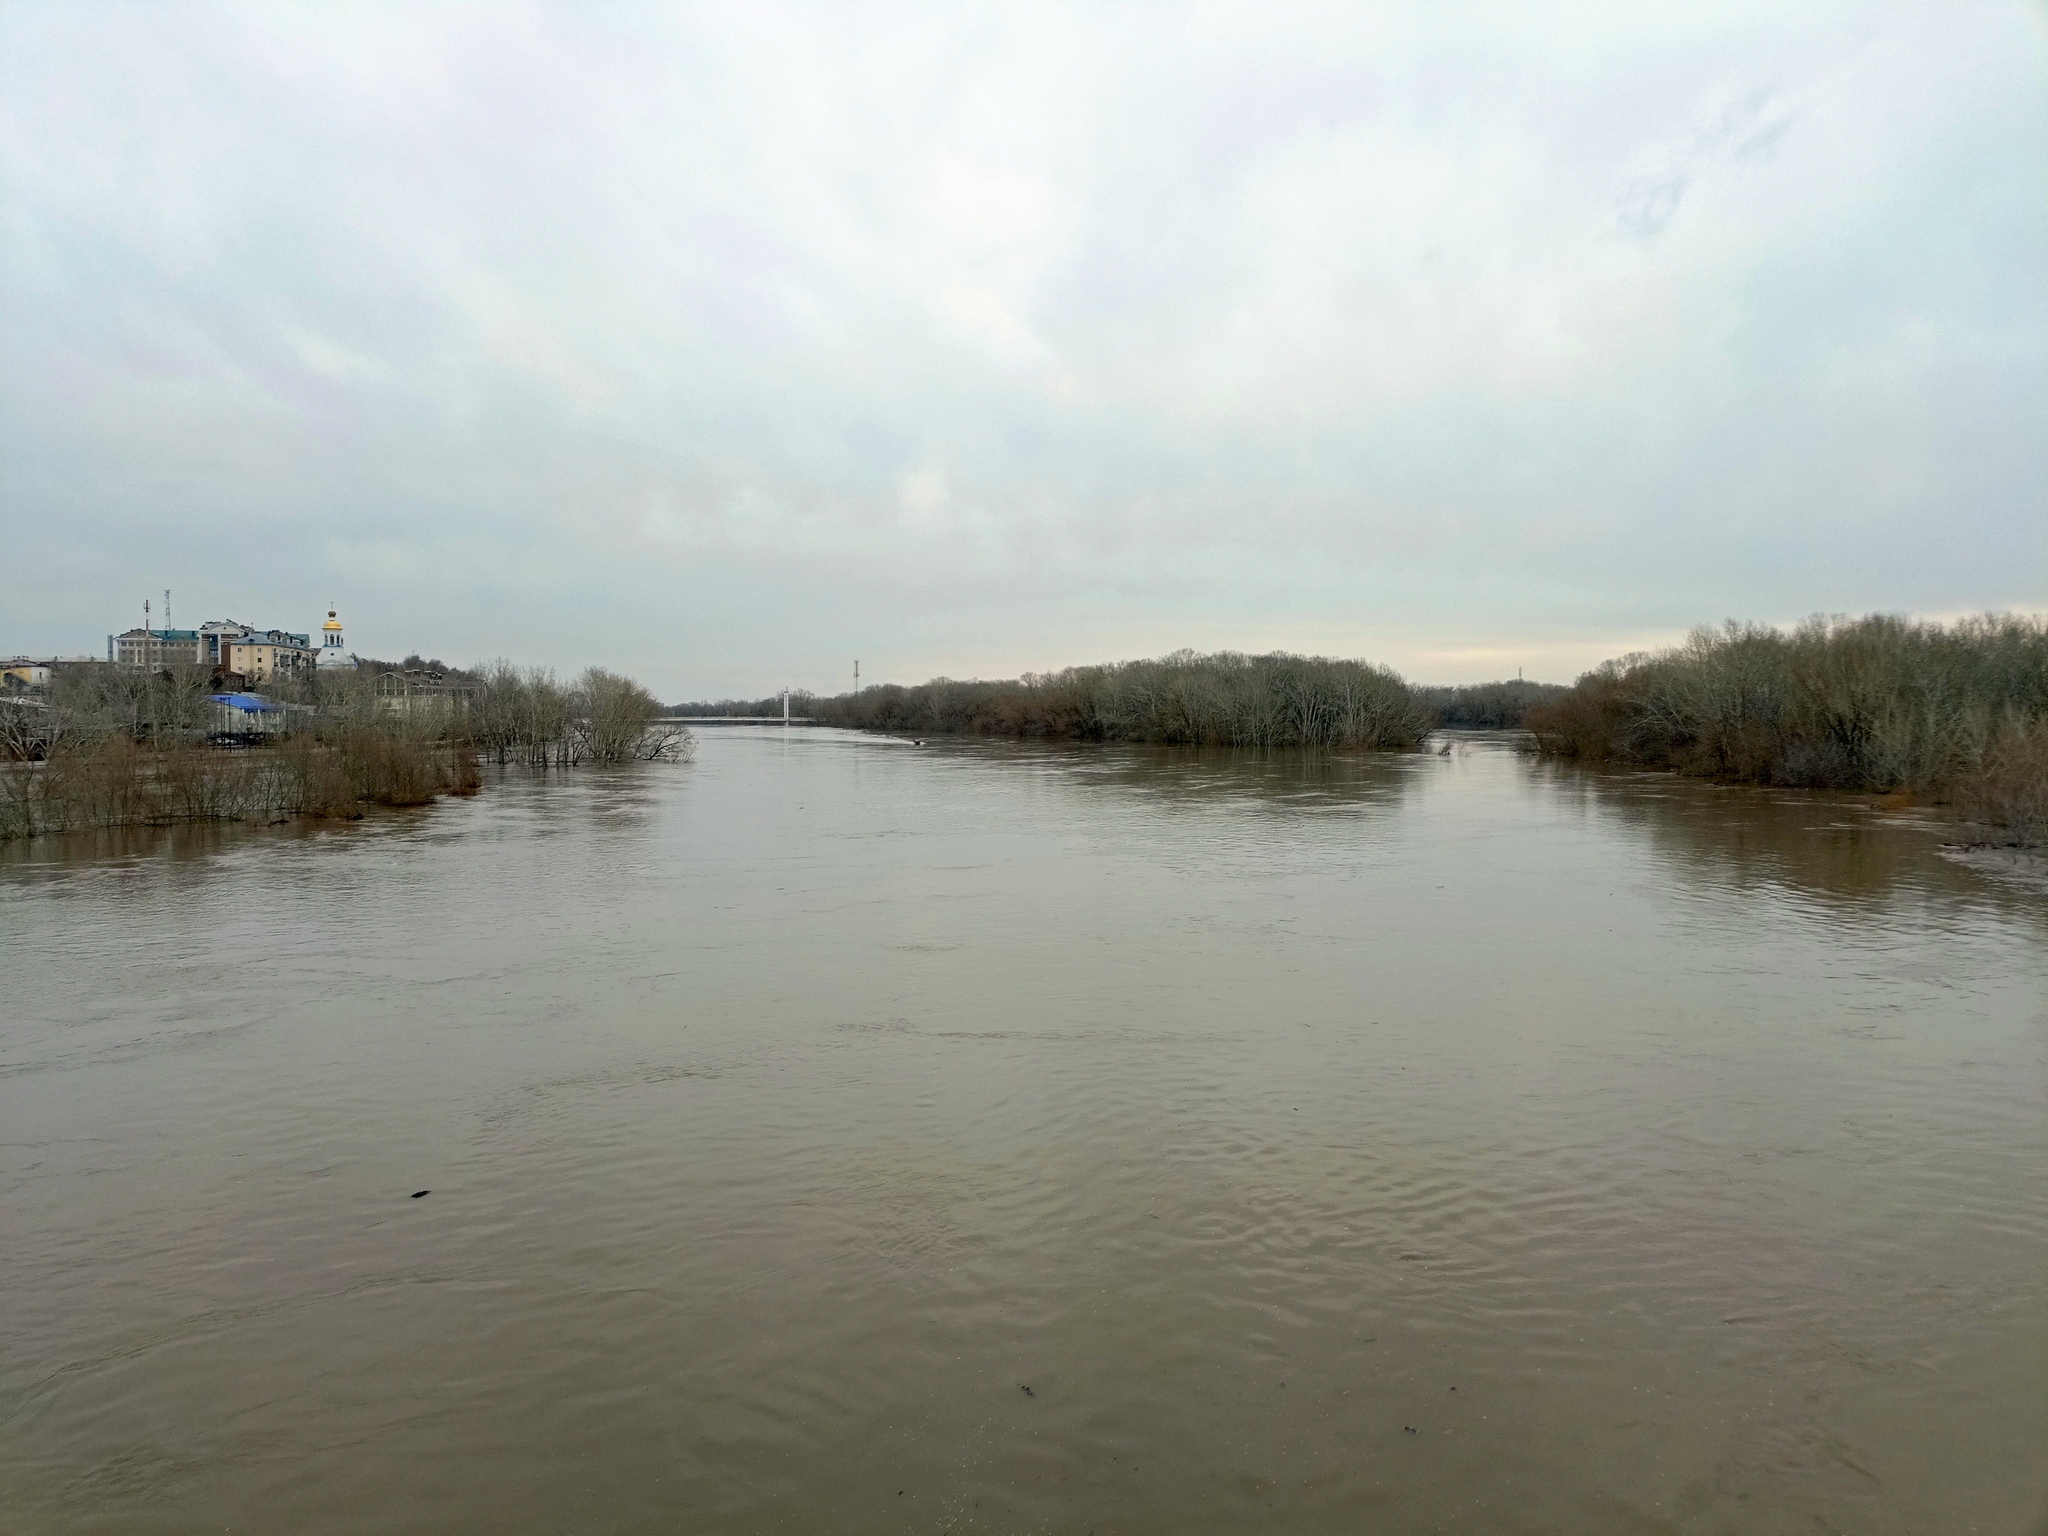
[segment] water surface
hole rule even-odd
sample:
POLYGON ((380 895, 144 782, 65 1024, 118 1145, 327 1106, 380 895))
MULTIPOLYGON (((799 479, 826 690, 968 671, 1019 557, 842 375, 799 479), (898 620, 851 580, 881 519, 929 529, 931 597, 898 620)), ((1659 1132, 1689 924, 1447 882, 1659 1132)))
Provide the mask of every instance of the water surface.
POLYGON ((821 731, 708 731, 695 765, 495 783, 476 799, 342 827, 53 840, 0 853, 0 1503, 6 1531, 567 1531, 2042 1532, 2048 1483, 2048 902, 1940 855, 1938 831, 1846 801, 1545 766, 1476 735, 1440 756, 1316 758, 968 743, 915 747, 821 731))

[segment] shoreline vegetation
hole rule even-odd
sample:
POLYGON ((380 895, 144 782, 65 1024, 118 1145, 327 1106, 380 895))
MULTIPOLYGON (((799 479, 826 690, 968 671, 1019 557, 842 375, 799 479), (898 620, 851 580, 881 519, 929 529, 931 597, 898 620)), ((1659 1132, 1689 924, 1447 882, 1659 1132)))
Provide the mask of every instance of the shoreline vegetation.
POLYGON ((879 684, 855 694, 808 701, 807 713, 821 724, 910 735, 955 734, 1248 747, 1341 747, 1395 750, 1416 747, 1437 722, 1429 701, 1394 672, 1365 662, 1279 653, 1260 655, 1182 651, 1162 658, 1086 667, 993 682, 940 679, 912 687, 879 684))
POLYGON ((1658 769, 1735 784, 1860 791, 1903 796, 1948 807, 1977 842, 2018 848, 2048 845, 2048 619, 1994 614, 1940 625, 1875 614, 1864 618, 1817 617, 1790 631, 1737 623, 1696 631, 1685 644, 1665 652, 1624 656, 1582 676, 1572 689, 1530 709, 1524 723, 1543 755, 1658 769))
MULTIPOLYGON (((1289 656, 1246 657, 1227 653, 1215 658, 1183 653, 1157 661, 1075 669, 1066 674, 1028 675, 1018 680, 964 682, 943 678, 917 686, 878 685, 861 693, 862 704, 855 709, 852 694, 823 699, 808 690, 793 690, 787 697, 790 717, 810 722, 886 732, 1052 736, 1071 739, 1180 740, 1192 737, 1110 736, 1110 720, 1071 713, 1058 717, 1050 686, 1079 675, 1152 667, 1180 673, 1173 684, 1186 689, 1187 674, 1220 663, 1219 671, 1250 670, 1248 664, 1278 662, 1382 671, 1364 663, 1289 656)), ((1439 726, 1502 729, 1519 728, 1527 709, 1568 693, 1566 685, 1513 680, 1472 685, 1411 687, 1439 726)), ((667 707, 665 717, 680 721, 709 718, 772 721, 784 715, 783 694, 758 698, 684 702, 667 707)), ((1191 717, 1170 728, 1199 729, 1203 723, 1191 717)))
MULTIPOLYGON (((790 713, 824 725, 909 736, 948 734, 1254 748, 1414 750, 1438 727, 1523 729, 1539 755, 1675 772, 1725 783, 1863 792, 1944 806, 1979 844, 2027 848, 2048 846, 2048 619, 1996 614, 1944 624, 1880 616, 1815 618, 1789 631, 1735 623, 1697 631, 1682 647, 1610 660, 1569 686, 1519 681, 1421 688, 1370 662, 1285 654, 1192 653, 991 681, 938 678, 919 686, 877 685, 834 697, 790 694, 790 713)), ((467 672, 411 658, 279 682, 261 740, 224 733, 210 673, 198 666, 153 672, 87 663, 59 666, 46 689, 0 701, 0 841, 58 831, 210 820, 359 817, 367 805, 406 806, 477 791, 483 762, 549 769, 691 756, 693 715, 780 716, 784 697, 666 707, 631 679, 594 667, 569 682, 501 660, 467 672)))
POLYGON ((0 841, 58 832, 205 821, 361 818, 366 806, 413 807, 480 789, 484 761, 548 769, 689 757, 695 740, 681 723, 665 720, 654 696, 628 678, 594 667, 566 684, 544 669, 521 670, 502 660, 470 672, 370 662, 339 672, 282 680, 269 689, 260 733, 233 730, 209 669, 195 666, 152 671, 88 663, 59 666, 46 689, 0 702, 0 841))
MULTIPOLYGON (((1519 680, 1454 687, 1417 686, 1367 662, 1283 654, 1193 653, 993 681, 939 678, 917 686, 877 685, 829 698, 793 692, 790 712, 820 724, 907 736, 948 734, 1253 747, 1326 747, 1413 750, 1438 727, 1525 730, 1539 755, 1664 770, 1726 783, 1864 792, 1943 806, 1975 843, 2018 848, 2048 847, 2048 619, 1993 614, 1944 624, 1873 615, 1817 617, 1789 631, 1735 623, 1698 631, 1680 648, 1612 659, 1568 686, 1519 680)), ((780 715, 782 695, 672 707, 669 715, 780 715)))

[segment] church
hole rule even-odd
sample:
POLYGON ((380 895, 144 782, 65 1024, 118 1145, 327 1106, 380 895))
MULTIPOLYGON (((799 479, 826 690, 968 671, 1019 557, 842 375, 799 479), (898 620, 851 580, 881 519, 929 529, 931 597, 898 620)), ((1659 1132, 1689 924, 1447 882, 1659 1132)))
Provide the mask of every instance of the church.
POLYGON ((318 652, 316 667, 321 670, 354 667, 353 657, 343 648, 343 627, 338 620, 336 610, 330 607, 325 623, 322 627, 322 642, 318 652))

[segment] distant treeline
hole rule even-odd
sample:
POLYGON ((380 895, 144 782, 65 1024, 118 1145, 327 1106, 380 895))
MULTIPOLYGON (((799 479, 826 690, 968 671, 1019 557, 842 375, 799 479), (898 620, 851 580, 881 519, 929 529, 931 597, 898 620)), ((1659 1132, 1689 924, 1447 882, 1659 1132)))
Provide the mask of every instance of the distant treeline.
POLYGON ((1530 707, 1560 697, 1569 691, 1564 685, 1516 680, 1453 687, 1429 686, 1418 690, 1434 711, 1437 724, 1454 727, 1505 729, 1520 727, 1530 707))
MULTIPOLYGON (((1566 686, 1517 680, 1458 686, 1425 686, 1415 689, 1433 711, 1435 724, 1454 727, 1508 729, 1520 727, 1528 707, 1566 694, 1566 686)), ((783 694, 763 698, 684 702, 666 706, 664 715, 674 718, 740 717, 779 718, 783 715, 783 694)), ((1023 690, 1036 679, 991 683, 960 683, 940 678, 927 687, 949 689, 1023 690)), ((791 716, 819 718, 818 697, 808 690, 794 690, 787 696, 791 716)), ((927 724, 918 728, 936 732, 945 728, 927 724)), ((903 729, 897 726, 869 726, 874 729, 903 729)), ((970 723, 959 729, 975 730, 970 723)), ((840 723, 835 713, 831 723, 840 723)), ((834 704, 846 703, 844 696, 834 704)))
POLYGON ((1661 768, 1733 782, 1880 791, 1909 790, 1949 804, 2005 842, 2037 845, 2048 840, 2048 621, 2014 616, 1990 616, 1943 625, 1873 615, 1862 619, 1817 618, 1789 632, 1749 624, 1699 631, 1681 648, 1609 661, 1561 696, 1529 710, 1526 721, 1543 753, 1661 768))
MULTIPOLYGON (((667 706, 664 712, 667 716, 679 718, 701 718, 722 716, 782 718, 784 711, 784 696, 778 693, 762 699, 732 699, 680 703, 667 706)), ((812 693, 802 690, 793 690, 788 697, 789 713, 794 716, 810 716, 815 699, 812 693)))
POLYGON ((952 733, 1057 739, 1206 744, 1256 747, 1323 746, 1402 748, 1416 746, 1436 722, 1429 703, 1393 671, 1363 662, 1277 653, 1257 656, 1183 651, 1164 658, 1085 667, 994 682, 939 679, 913 687, 879 685, 854 694, 811 701, 808 713, 825 724, 914 735, 952 733))

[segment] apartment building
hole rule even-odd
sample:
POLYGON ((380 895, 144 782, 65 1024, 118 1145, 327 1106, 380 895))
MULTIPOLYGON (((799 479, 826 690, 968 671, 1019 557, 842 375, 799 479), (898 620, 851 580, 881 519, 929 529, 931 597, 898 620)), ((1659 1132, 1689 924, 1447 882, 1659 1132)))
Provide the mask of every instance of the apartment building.
POLYGON ((121 665, 158 669, 178 665, 201 665, 240 673, 252 681, 297 675, 311 668, 318 657, 309 634, 259 629, 234 621, 210 621, 196 630, 136 629, 108 637, 108 660, 121 665))
POLYGON ((169 666, 202 664, 207 661, 200 632, 192 630, 151 629, 136 628, 108 638, 108 661, 122 665, 157 669, 169 666))
POLYGON ((298 676, 313 669, 317 660, 317 651, 311 646, 309 635, 274 631, 252 632, 225 642, 226 669, 241 674, 252 686, 282 676, 298 676))

